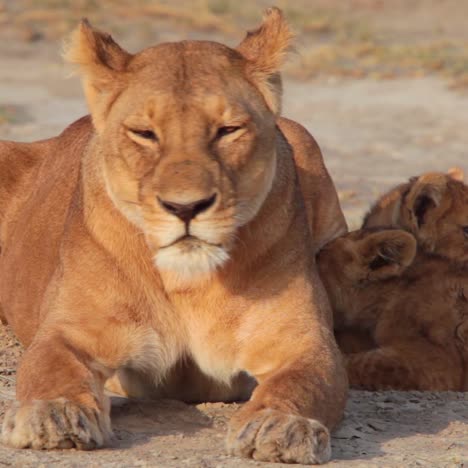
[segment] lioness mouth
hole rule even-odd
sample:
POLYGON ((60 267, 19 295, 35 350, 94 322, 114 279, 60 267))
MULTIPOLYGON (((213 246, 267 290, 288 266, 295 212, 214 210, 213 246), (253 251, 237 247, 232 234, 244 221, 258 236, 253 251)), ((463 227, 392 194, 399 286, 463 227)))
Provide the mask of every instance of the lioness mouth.
POLYGON ((161 247, 161 249, 168 248, 173 246, 177 244, 182 245, 185 247, 195 248, 199 245, 203 244, 206 245, 210 245, 216 247, 222 247, 222 245, 220 244, 211 243, 207 241, 201 239, 190 234, 186 234, 180 237, 171 243, 165 246, 161 247))

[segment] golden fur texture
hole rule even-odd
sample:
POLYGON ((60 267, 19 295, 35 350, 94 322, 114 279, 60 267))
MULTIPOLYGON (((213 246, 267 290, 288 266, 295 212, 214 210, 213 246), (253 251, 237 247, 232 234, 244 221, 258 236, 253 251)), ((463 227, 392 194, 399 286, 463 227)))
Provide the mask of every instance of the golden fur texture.
POLYGON ((335 327, 340 346, 345 353, 349 380, 352 387, 370 390, 468 390, 466 375, 468 368, 468 337, 466 333, 468 321, 468 266, 433 255, 421 252, 417 254, 415 238, 406 231, 394 229, 365 229, 349 233, 331 242, 319 253, 318 260, 320 274, 329 295, 334 313, 335 327))
POLYGON ((374 205, 364 219, 362 228, 381 227, 397 227, 405 229, 413 234, 424 251, 437 254, 450 259, 462 262, 468 261, 468 186, 463 183, 463 172, 458 168, 452 168, 447 174, 432 172, 411 178, 407 183, 401 184, 382 196, 374 205))
POLYGON ((279 66, 292 36, 279 9, 269 10, 261 27, 248 35, 236 50, 214 42, 187 41, 157 45, 134 55, 127 53, 108 36, 82 23, 71 38, 66 55, 82 72, 90 116, 77 121, 56 138, 35 144, 0 143, 0 301, 5 318, 27 348, 17 374, 17 400, 4 419, 2 441, 13 447, 54 448, 65 447, 92 448, 104 445, 111 435, 109 404, 104 392, 104 385, 131 396, 180 398, 186 401, 232 400, 250 396, 254 381, 258 383, 250 399, 231 420, 227 442, 229 453, 261 460, 318 464, 330 459, 330 430, 341 420, 347 392, 346 374, 331 328, 331 310, 314 262, 314 250, 347 229, 335 192, 314 139, 300 126, 278 116, 281 99, 279 66), (314 186, 301 195, 301 188, 313 182, 314 186))

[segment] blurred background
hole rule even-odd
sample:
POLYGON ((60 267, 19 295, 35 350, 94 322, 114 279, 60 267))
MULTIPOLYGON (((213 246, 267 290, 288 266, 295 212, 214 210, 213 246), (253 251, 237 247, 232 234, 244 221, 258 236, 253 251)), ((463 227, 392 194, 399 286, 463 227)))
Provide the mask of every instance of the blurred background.
POLYGON ((212 39, 235 47, 246 31, 259 24, 263 9, 273 4, 281 7, 297 35, 296 50, 286 65, 284 114, 300 122, 310 130, 320 144, 328 166, 337 186, 342 204, 351 227, 357 227, 369 204, 383 191, 413 175, 430 170, 447 170, 454 165, 468 170, 468 0, 216 0, 131 0, 0 0, 0 138, 26 141, 53 136, 86 111, 79 81, 60 60, 61 42, 82 17, 86 17, 96 26, 109 32, 125 48, 133 52, 158 42, 185 39, 212 39))

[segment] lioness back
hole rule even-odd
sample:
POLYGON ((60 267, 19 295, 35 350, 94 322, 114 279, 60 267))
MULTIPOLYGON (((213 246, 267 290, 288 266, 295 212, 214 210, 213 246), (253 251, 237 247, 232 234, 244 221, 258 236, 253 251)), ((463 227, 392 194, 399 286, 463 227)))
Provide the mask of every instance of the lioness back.
POLYGON ((309 229, 313 235, 311 239, 313 252, 318 252, 325 244, 338 236, 347 232, 347 224, 340 206, 336 190, 327 169, 326 169, 320 149, 315 139, 303 126, 291 120, 284 118, 280 118, 277 123, 291 146, 300 187, 308 219, 309 229))
MULTIPOLYGON (((8 155, 8 165, 13 165, 25 174, 15 178, 14 186, 10 186, 9 192, 11 196, 4 198, 3 209, 4 217, 1 226, 0 245, 4 243, 9 245, 9 255, 4 255, 0 267, 0 279, 8 275, 9 281, 0 281, 0 297, 10 305, 5 311, 6 318, 9 324, 17 330, 18 338, 27 346, 31 341, 37 329, 40 315, 38 308, 52 274, 56 268, 61 237, 65 227, 67 214, 72 202, 79 203, 79 198, 72 199, 77 186, 79 169, 84 147, 92 134, 92 125, 89 117, 85 117, 70 125, 60 136, 32 145, 25 145, 24 151, 17 151, 23 147, 15 145, 8 155), (26 251, 31 252, 22 268, 17 268, 15 251, 26 251), (31 164, 27 165, 23 162, 25 155, 31 164), (15 327, 20 322, 22 327, 15 327), (34 275, 29 274, 33 269, 34 275)), ((8 186, 8 174, 0 170, 0 191, 8 186)))

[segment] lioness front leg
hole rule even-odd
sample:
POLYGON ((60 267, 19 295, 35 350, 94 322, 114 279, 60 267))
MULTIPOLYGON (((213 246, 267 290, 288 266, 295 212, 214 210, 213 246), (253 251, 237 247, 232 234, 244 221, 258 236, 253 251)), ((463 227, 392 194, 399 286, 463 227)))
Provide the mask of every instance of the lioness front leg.
POLYGON ((327 462, 331 457, 330 431, 342 417, 347 391, 347 379, 332 335, 324 325, 313 330, 303 328, 302 332, 279 335, 263 336, 259 339, 253 340, 244 356, 245 368, 260 382, 250 400, 235 414, 230 423, 227 443, 230 453, 244 457, 251 457, 257 460, 292 463, 319 464, 327 462))
POLYGON ((49 449, 74 447, 87 450, 102 447, 112 435, 109 414, 109 403, 103 392, 104 376, 94 363, 88 355, 75 349, 60 337, 56 336, 39 337, 31 344, 24 356, 17 375, 17 399, 5 415, 2 431, 2 441, 7 445, 18 448, 49 449))

